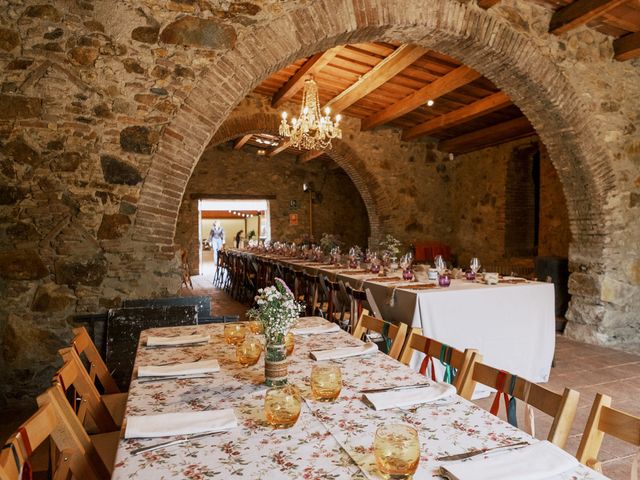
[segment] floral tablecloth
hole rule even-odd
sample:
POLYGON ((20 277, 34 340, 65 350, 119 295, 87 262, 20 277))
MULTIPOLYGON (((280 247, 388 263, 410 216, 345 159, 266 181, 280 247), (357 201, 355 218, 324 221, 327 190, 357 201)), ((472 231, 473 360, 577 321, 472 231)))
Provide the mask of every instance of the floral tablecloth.
MULTIPOLYGON (((142 439, 120 440, 112 479, 207 479, 211 478, 274 479, 381 479, 375 467, 372 445, 375 430, 382 424, 403 423, 412 425, 419 430, 422 455, 416 479, 438 478, 436 457, 473 449, 507 444, 524 439, 535 441, 526 434, 460 397, 455 396, 439 405, 422 406, 415 411, 395 409, 377 412, 363 403, 359 391, 366 388, 407 385, 423 382, 425 378, 380 352, 368 356, 336 360, 342 367, 344 387, 338 400, 333 403, 315 402, 310 395, 309 376, 314 361, 308 356, 311 350, 360 345, 360 341, 341 331, 329 334, 297 337, 294 353, 290 358, 289 379, 300 388, 305 399, 300 418, 295 426, 286 430, 275 430, 267 424, 263 414, 264 386, 263 360, 253 367, 243 368, 235 360, 235 347, 223 343, 223 325, 153 329, 142 333, 136 365, 189 361, 199 358, 219 360, 221 371, 214 379, 185 379, 140 383, 134 378, 129 392, 127 415, 234 408, 240 426, 231 431, 202 438, 170 448, 133 456, 130 450, 160 442, 166 439, 142 439), (189 334, 193 332, 211 334, 212 342, 205 346, 153 349, 144 348, 146 335, 171 336, 189 334)), ((556 479, 600 479, 605 478, 583 466, 556 479)), ((303 320, 303 322, 323 322, 323 320, 303 320)))

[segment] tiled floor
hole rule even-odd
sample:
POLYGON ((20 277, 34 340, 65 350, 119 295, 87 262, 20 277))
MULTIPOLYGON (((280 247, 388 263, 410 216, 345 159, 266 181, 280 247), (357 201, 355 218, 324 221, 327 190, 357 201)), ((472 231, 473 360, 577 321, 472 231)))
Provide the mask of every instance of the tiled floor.
MULTIPOLYGON (((607 348, 578 343, 558 336, 556 346, 555 366, 552 371, 548 387, 560 393, 566 386, 579 391, 581 395, 579 407, 570 439, 566 448, 571 454, 575 454, 595 394, 599 392, 612 396, 614 406, 631 413, 640 416, 640 356, 607 348)), ((629 478, 632 459, 639 449, 606 436, 600 455, 604 472, 609 478, 622 480, 629 478)), ((211 295, 212 311, 214 315, 240 315, 243 319, 247 306, 233 300, 225 293, 213 288, 210 275, 193 277, 194 290, 183 290, 182 295, 211 295)), ((22 403, 3 409, 5 414, 10 412, 11 423, 3 421, 0 427, 0 442, 4 440, 32 410, 32 406, 27 407, 22 403)), ((536 436, 543 438, 547 435, 551 420, 543 414, 536 412, 536 436)), ((477 401, 482 407, 487 408, 491 402, 491 398, 477 401)))

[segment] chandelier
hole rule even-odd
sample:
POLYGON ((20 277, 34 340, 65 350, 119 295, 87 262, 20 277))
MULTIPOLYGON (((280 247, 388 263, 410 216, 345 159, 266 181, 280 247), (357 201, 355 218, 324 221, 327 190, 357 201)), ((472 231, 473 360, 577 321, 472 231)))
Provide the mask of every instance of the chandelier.
POLYGON ((329 116, 330 108, 326 106, 324 117, 320 111, 317 82, 311 76, 304 83, 303 97, 299 117, 291 118, 291 126, 287 121, 287 112, 282 112, 282 120, 279 129, 280 135, 290 138, 291 146, 301 149, 312 150, 323 150, 331 148, 331 139, 336 138, 342 138, 342 133, 339 124, 341 116, 336 114, 335 123, 329 116))

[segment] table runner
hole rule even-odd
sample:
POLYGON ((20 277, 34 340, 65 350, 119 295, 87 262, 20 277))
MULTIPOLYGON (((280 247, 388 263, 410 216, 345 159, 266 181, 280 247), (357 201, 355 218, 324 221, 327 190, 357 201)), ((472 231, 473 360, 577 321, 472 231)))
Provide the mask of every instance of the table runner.
MULTIPOLYGON (((422 376, 381 353, 341 360, 344 388, 337 402, 327 404, 314 401, 310 397, 309 376, 314 361, 309 358, 310 350, 362 345, 360 341, 345 333, 296 338, 296 346, 290 361, 290 381, 299 386, 306 400, 298 423, 289 430, 275 430, 265 423, 263 411, 264 387, 263 360, 253 367, 243 368, 235 360, 235 348, 223 342, 223 325, 154 329, 143 333, 141 343, 148 334, 169 336, 194 332, 211 334, 211 345, 158 350, 139 347, 136 364, 189 360, 201 355, 219 360, 221 371, 214 379, 190 379, 141 384, 134 379, 128 396, 127 415, 234 408, 240 428, 214 436, 202 438, 181 446, 132 457, 131 449, 156 443, 158 439, 121 440, 112 479, 210 478, 279 479, 349 479, 380 478, 374 465, 372 442, 376 428, 385 423, 409 423, 419 430, 422 453, 417 479, 431 479, 439 466, 436 457, 477 448, 490 447, 530 438, 527 434, 502 421, 471 403, 456 396, 450 405, 421 407, 414 413, 397 409, 375 411, 363 404, 359 390, 366 388, 414 384, 425 380, 422 376)), ((553 478, 595 480, 605 478, 583 466, 574 471, 553 478)))

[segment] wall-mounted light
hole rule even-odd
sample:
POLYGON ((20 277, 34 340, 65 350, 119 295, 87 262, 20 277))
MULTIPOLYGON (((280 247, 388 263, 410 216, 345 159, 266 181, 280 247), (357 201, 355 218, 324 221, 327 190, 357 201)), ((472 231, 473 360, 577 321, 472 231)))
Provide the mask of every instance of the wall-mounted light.
POLYGON ((266 155, 266 151, 263 149, 259 149, 257 152, 258 155, 262 156, 266 155))
POLYGON ((432 107, 434 104, 434 100, 430 99, 427 102, 427 106, 430 107, 432 107))

